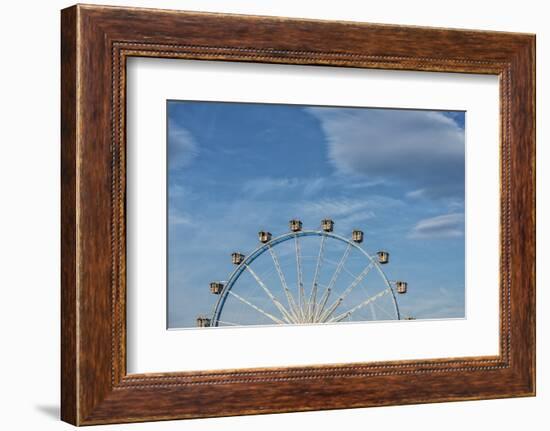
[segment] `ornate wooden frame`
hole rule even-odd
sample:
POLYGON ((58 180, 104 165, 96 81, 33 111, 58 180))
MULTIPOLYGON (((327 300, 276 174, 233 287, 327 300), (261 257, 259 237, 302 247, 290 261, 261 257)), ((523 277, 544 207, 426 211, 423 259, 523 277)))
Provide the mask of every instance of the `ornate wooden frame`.
POLYGON ((535 35, 261 17, 79 5, 62 10, 62 95, 62 374, 61 419, 77 425, 374 406, 535 395, 535 35), (470 357, 429 360, 260 369, 127 375, 125 361, 125 66, 128 56, 138 56, 233 61, 492 74, 500 76, 501 136, 501 182, 500 355, 493 357, 470 357))

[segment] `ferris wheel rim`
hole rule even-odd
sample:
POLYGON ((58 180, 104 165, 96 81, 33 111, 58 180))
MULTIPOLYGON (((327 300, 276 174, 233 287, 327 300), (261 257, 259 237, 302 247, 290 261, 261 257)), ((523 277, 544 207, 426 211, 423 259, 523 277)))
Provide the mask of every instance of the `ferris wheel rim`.
POLYGON ((250 264, 274 246, 293 239, 303 237, 316 236, 335 239, 345 243, 350 247, 353 247, 364 255, 373 265, 377 270, 387 288, 391 293, 397 320, 400 320, 400 313, 398 305, 397 298, 391 283, 375 258, 371 255, 357 243, 349 238, 344 237, 333 232, 329 232, 322 230, 301 230, 296 232, 288 232, 273 238, 269 241, 260 245, 244 258, 231 273, 229 277, 225 282, 219 298, 216 302, 212 315, 212 326, 218 326, 220 315, 226 301, 235 283, 250 264))

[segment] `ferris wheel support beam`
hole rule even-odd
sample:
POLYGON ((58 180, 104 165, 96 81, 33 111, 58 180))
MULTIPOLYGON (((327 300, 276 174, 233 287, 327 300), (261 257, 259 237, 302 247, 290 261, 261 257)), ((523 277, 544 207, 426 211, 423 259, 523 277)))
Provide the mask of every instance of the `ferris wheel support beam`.
POLYGON ((316 305, 318 286, 318 281, 320 274, 321 267, 323 262, 324 250, 326 240, 326 236, 322 235, 321 238, 321 242, 318 255, 317 260, 311 291, 309 298, 308 311, 308 320, 311 320, 315 314, 316 310, 316 305))
POLYGON ((297 312, 298 308, 293 296, 287 285, 285 276, 281 268, 279 260, 276 253, 271 246, 271 244, 268 244, 268 249, 273 261, 286 297, 289 307, 289 311, 292 316, 294 321, 296 322, 299 320, 297 312))
POLYGON ((225 321, 221 321, 221 320, 217 322, 227 326, 241 326, 237 323, 225 321))
POLYGON ((387 288, 375 295, 362 302, 349 310, 329 320, 328 322, 338 322, 350 316, 351 314, 376 300, 381 297, 391 292, 391 288, 387 288))
POLYGON ((289 323, 296 323, 292 318, 288 312, 280 302, 276 298, 265 284, 250 266, 246 265, 247 270, 253 277, 260 286, 268 296, 275 306, 281 313, 284 319, 289 323))
POLYGON ((298 300, 300 317, 302 322, 305 322, 306 316, 304 311, 305 309, 305 294, 303 282, 302 266, 301 261, 301 252, 299 238, 296 234, 295 236, 295 251, 296 259, 298 291, 298 300))
POLYGON ((335 312, 338 307, 349 294, 361 283, 368 274, 372 268, 374 264, 371 262, 342 293, 327 309, 318 319, 319 322, 324 322, 335 312))
POLYGON ((372 302, 374 303, 370 303, 369 306, 372 307, 373 313, 375 320, 377 320, 376 313, 375 311, 374 313, 374 309, 377 309, 382 312, 391 319, 394 317, 388 312, 388 311, 376 304, 376 302, 372 302))
POLYGON ((378 320, 375 308, 375 304, 374 303, 370 303, 369 306, 374 321, 378 320))
POLYGON ((319 308, 313 317, 313 322, 318 322, 319 318, 322 314, 327 303, 331 292, 342 270, 351 250, 352 244, 348 242, 348 244, 328 285, 324 292, 324 293, 320 302, 320 306, 319 308))
POLYGON ((239 295, 233 292, 229 291, 228 293, 240 301, 249 306, 260 313, 264 315, 273 321, 278 324, 284 324, 284 322, 269 313, 257 306, 253 304, 239 295))

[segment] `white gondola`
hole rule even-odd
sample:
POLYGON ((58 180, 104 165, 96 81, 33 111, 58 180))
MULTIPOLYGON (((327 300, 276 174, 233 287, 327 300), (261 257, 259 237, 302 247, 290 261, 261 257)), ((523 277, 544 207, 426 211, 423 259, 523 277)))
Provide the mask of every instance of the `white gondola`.
POLYGON ((397 293, 401 294, 405 294, 407 291, 407 286, 408 286, 407 282, 402 281, 398 281, 394 284, 396 284, 396 287, 397 293))
POLYGON ((211 282, 210 285, 210 290, 212 294, 214 294, 218 295, 222 292, 224 285, 223 283, 219 282, 211 282))
POLYGON ((289 221, 289 226, 291 231, 294 232, 298 232, 302 230, 302 223, 300 220, 296 219, 293 219, 289 221))
POLYGON ((196 320, 196 323, 197 327, 209 327, 211 323, 211 319, 207 317, 203 316, 198 316, 196 320))
POLYGON ((378 253, 377 251, 378 260, 380 264, 387 264, 389 261, 389 253, 385 251, 379 251, 378 253))
POLYGON ((235 252, 231 254, 232 259, 232 263, 236 265, 240 265, 244 260, 245 256, 243 254, 236 252, 235 252))
POLYGON ((353 230, 352 235, 352 240, 356 243, 362 243, 364 238, 364 234, 363 231, 359 230, 353 230))
POLYGON ((334 228, 334 221, 330 219, 323 219, 321 222, 321 226, 323 231, 328 232, 332 232, 334 228))
POLYGON ((260 242, 265 244, 266 243, 270 241, 271 241, 272 235, 270 232, 262 231, 261 230, 258 234, 259 240, 260 242))

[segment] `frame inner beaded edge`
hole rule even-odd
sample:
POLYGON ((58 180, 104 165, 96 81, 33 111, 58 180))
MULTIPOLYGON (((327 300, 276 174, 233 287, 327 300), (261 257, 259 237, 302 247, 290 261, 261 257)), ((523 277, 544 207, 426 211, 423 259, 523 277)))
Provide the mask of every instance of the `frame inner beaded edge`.
POLYGON ((112 384, 115 389, 155 387, 169 387, 185 385, 212 385, 234 383, 286 381, 331 378, 385 376, 392 375, 437 373, 457 371, 484 371, 510 367, 511 319, 511 285, 510 202, 511 198, 510 181, 510 64, 501 62, 460 59, 372 56, 355 54, 270 50, 208 46, 147 44, 142 42, 113 42, 112 47, 111 155, 112 182, 111 193, 112 216, 111 225, 112 302, 111 306, 112 316, 112 384), (125 134, 126 124, 126 60, 129 56, 208 60, 249 61, 272 63, 287 63, 292 60, 292 64, 317 65, 340 63, 345 66, 351 67, 387 69, 391 65, 393 69, 408 70, 407 64, 414 61, 415 69, 419 71, 418 62, 422 62, 427 69, 434 70, 435 63, 441 71, 466 72, 469 65, 486 65, 485 73, 500 75, 501 114, 500 171, 501 178, 500 231, 500 355, 496 357, 421 360, 333 365, 323 365, 276 368, 155 374, 150 376, 145 374, 126 375, 125 323, 126 271, 125 260, 126 138, 125 134), (281 373, 293 376, 278 377, 281 373))

